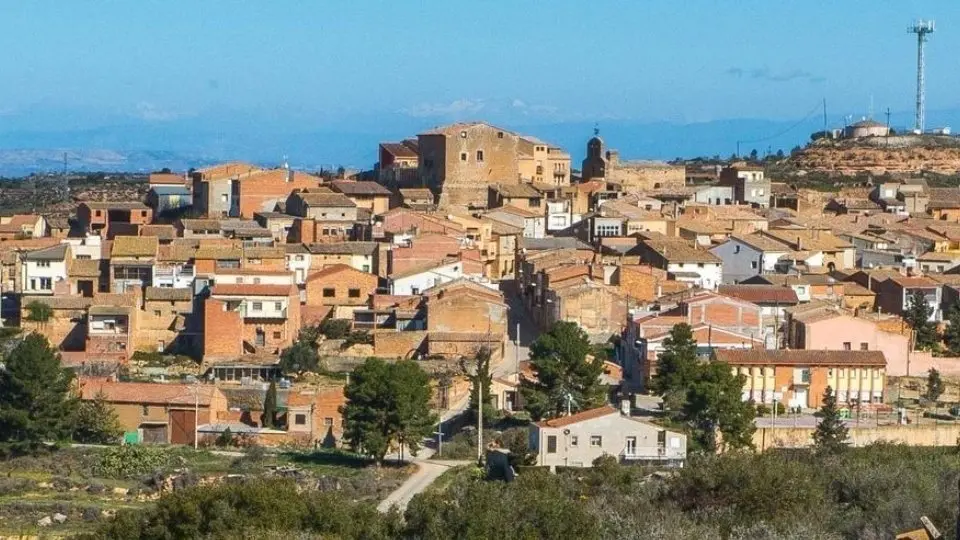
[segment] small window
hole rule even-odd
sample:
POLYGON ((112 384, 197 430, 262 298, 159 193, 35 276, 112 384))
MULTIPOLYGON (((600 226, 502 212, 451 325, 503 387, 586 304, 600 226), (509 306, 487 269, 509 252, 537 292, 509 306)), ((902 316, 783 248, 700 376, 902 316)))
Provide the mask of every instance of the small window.
POLYGON ((479 163, 484 161, 484 155, 483 150, 477 150, 476 155, 476 159, 479 163))
POLYGON ((601 436, 594 435, 590 437, 590 446, 593 447, 601 447, 602 445, 602 436, 601 436))
POLYGON ((253 311, 262 311, 263 305, 262 307, 262 302, 253 302, 252 307, 253 311))
POLYGON ((359 298, 360 296, 360 289, 352 288, 348 290, 348 296, 351 298, 359 298))
POLYGON ((504 137, 504 133, 501 131, 497 133, 497 138, 499 139, 503 139, 504 137))
POLYGON ((757 269, 758 267, 758 262, 756 261, 751 261, 751 269, 757 269))
POLYGON ((698 267, 700 268, 704 268, 704 263, 698 263, 698 267))
POLYGON ((852 346, 851 342, 844 342, 843 345, 843 350, 847 351, 851 351, 852 350, 852 346))
POLYGON ((244 279, 242 276, 238 276, 236 279, 236 283, 239 284, 244 284, 244 279))
POLYGON ((278 340, 282 338, 282 333, 279 331, 274 331, 273 334, 273 339, 274 339, 278 340))
POLYGON ((100 210, 96 210, 95 212, 95 216, 98 217, 100 217, 102 215, 100 210))
POLYGON ((159 317, 163 315, 162 314, 161 310, 154 310, 153 313, 155 317, 159 317))
POLYGON ((302 255, 295 255, 294 260, 297 261, 302 261, 304 260, 304 256, 302 255))
POLYGON ((328 426, 333 426, 333 418, 331 417, 325 417, 324 420, 324 425, 330 427, 328 426))
POLYGON ((275 302, 275 303, 274 307, 275 311, 281 311, 283 308, 282 302, 275 302))
POLYGON ((418 295, 420 291, 421 290, 417 287, 412 287, 411 290, 411 294, 414 295, 418 295))
POLYGON ((335 297, 336 293, 335 292, 335 288, 324 288, 322 292, 323 297, 328 298, 330 298, 335 297))
POLYGON ((861 342, 860 345, 860 350, 863 351, 868 351, 869 349, 869 344, 866 342, 861 342))
POLYGON ((557 437, 554 435, 548 435, 547 438, 547 453, 557 453, 557 437))
POLYGON ((304 414, 296 414, 294 418, 294 424, 297 425, 305 425, 306 423, 306 415, 304 414))
POLYGON ((147 216, 147 212, 145 211, 141 211, 141 217, 145 217, 147 216))
POLYGON ((147 416, 150 414, 150 410, 148 405, 143 405, 142 408, 142 414, 143 416, 147 416))
POLYGON ((739 254, 741 251, 741 246, 736 244, 734 252, 735 254, 739 254))
POLYGON ((570 441, 570 445, 573 447, 577 447, 578 445, 578 436, 574 435, 575 436, 571 436, 570 441))
POLYGON ((466 160, 467 162, 468 157, 467 153, 463 152, 460 155, 460 160, 465 162, 466 160))
POLYGON ((38 267, 43 268, 49 268, 50 266, 50 261, 38 261, 37 264, 38 267))
POLYGON ((370 265, 363 265, 362 267, 362 271, 368 273, 370 272, 370 265))
POLYGON ((224 203, 228 202, 228 195, 226 194, 221 194, 221 202, 225 202, 224 203))
POLYGON ((259 277, 254 277, 253 279, 253 283, 256 284, 260 284, 261 282, 261 278, 259 277))
POLYGON ((828 377, 831 378, 834 376, 834 369, 832 368, 828 368, 828 377))

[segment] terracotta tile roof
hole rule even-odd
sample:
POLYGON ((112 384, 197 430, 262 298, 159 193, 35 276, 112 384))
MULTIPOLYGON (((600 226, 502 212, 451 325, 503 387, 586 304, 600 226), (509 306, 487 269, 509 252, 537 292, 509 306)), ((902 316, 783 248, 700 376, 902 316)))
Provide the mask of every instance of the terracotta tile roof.
POLYGON ((567 416, 552 419, 535 423, 538 427, 555 428, 563 427, 584 421, 590 420, 613 414, 621 414, 618 410, 608 405, 601 407, 580 412, 567 416))
POLYGON ((387 142, 380 144, 380 147, 387 152, 396 157, 410 159, 419 157, 413 149, 402 143, 395 143, 387 142))
POLYGON ((314 243, 306 244, 306 247, 309 252, 314 254, 335 255, 372 255, 376 253, 379 246, 377 242, 338 242, 336 243, 314 243))
POLYGON ((490 188, 504 197, 511 198, 543 198, 542 194, 532 186, 528 184, 498 184, 490 186, 490 188))
POLYGON ((426 188, 404 188, 399 190, 399 192, 404 199, 420 200, 429 199, 432 203, 434 196, 431 190, 426 188))
POLYGON ((187 301, 193 299, 193 289, 186 288, 151 287, 145 287, 144 296, 144 300, 171 301, 187 301))
POLYGON ((274 259, 280 259, 285 258, 286 250, 281 246, 252 246, 243 248, 243 256, 247 258, 274 259))
POLYGON ((82 379, 81 384, 81 393, 82 399, 90 400, 95 398, 99 393, 103 394, 108 402, 117 403, 171 404, 176 405, 195 405, 198 397, 201 406, 209 406, 214 397, 223 393, 215 387, 207 385, 168 384, 150 383, 114 382, 99 380, 82 379))
POLYGON ((491 214, 495 215, 499 213, 504 213, 522 217, 525 218, 543 218, 544 214, 521 208, 511 205, 507 205, 490 210, 487 215, 491 214))
POLYGON ((129 316, 131 308, 126 306, 104 305, 93 305, 88 308, 88 315, 125 315, 129 316))
POLYGON ((793 229, 777 229, 775 228, 759 233, 773 238, 789 245, 794 249, 800 249, 814 251, 828 251, 852 248, 853 246, 847 242, 833 235, 831 231, 821 230, 793 229), (796 245, 799 238, 800 246, 796 245))
POLYGON ((930 199, 927 205, 927 209, 943 209, 960 208, 960 190, 956 186, 951 188, 928 188, 930 199))
POLYGON ((128 236, 115 236, 110 254, 111 258, 120 257, 156 257, 158 250, 159 241, 157 237, 148 236, 144 237, 128 236))
POLYGON ((151 224, 141 226, 140 231, 140 236, 154 236, 160 239, 167 240, 172 239, 177 237, 177 233, 173 225, 165 224, 151 224))
POLYGON ((311 281, 331 276, 342 272, 357 273, 369 276, 373 278, 377 277, 373 274, 360 271, 347 264, 334 264, 325 267, 318 271, 311 273, 306 277, 307 281, 311 281))
POLYGON ((306 192, 296 194, 296 196, 303 200, 304 204, 310 207, 357 207, 356 203, 342 193, 324 193, 306 192))
POLYGON ((896 277, 892 277, 891 281, 898 284, 902 287, 918 288, 921 287, 935 288, 939 286, 939 283, 927 277, 911 277, 900 276, 896 277))
POLYGON ((240 174, 245 174, 260 170, 260 168, 248 163, 242 162, 226 162, 228 163, 219 164, 197 169, 194 171, 200 173, 204 179, 215 179, 227 177, 240 174))
POLYGON ((659 254, 670 263, 720 263, 722 260, 715 254, 705 249, 699 249, 685 241, 678 241, 671 239, 666 241, 656 240, 645 240, 644 244, 659 254))
POLYGON ((188 230, 192 231, 199 230, 213 230, 220 231, 220 221, 216 219, 192 219, 188 218, 186 219, 181 219, 180 222, 184 230, 188 230))
POLYGON ((149 185, 184 185, 185 181, 184 176, 176 173, 153 173, 149 175, 149 185))
POLYGON ((80 310, 88 308, 93 303, 91 298, 75 296, 43 296, 41 297, 24 297, 21 301, 22 306, 26 307, 33 302, 38 302, 49 306, 54 309, 73 310, 80 310))
POLYGON ((799 300, 793 288, 785 286, 773 285, 722 285, 718 287, 718 292, 723 295, 735 297, 756 304, 768 304, 793 305, 797 304, 799 300))
POLYGON ((218 245, 205 245, 195 249, 193 256, 195 259, 218 260, 239 260, 242 256, 242 248, 238 246, 218 245))
POLYGON ((289 285, 244 284, 215 284, 210 293, 215 296, 289 296, 293 287, 289 285))
POLYGON ((785 252, 791 251, 790 247, 780 241, 757 233, 746 235, 732 235, 730 240, 737 240, 760 251, 785 252))
POLYGON ((753 349, 749 350, 715 350, 716 360, 733 365, 794 365, 807 366, 811 365, 822 366, 873 366, 886 367, 886 359, 883 352, 877 351, 801 350, 770 350, 753 349))
POLYGON ((876 293, 856 283, 852 282, 844 282, 840 284, 844 287, 843 288, 844 295, 857 296, 876 296, 876 293))
POLYGON ((329 183, 334 191, 348 195, 370 195, 391 196, 393 192, 376 182, 370 181, 336 180, 329 183))
POLYGON ((75 259, 71 261, 69 268, 68 275, 71 277, 99 277, 101 274, 101 260, 89 260, 75 259))

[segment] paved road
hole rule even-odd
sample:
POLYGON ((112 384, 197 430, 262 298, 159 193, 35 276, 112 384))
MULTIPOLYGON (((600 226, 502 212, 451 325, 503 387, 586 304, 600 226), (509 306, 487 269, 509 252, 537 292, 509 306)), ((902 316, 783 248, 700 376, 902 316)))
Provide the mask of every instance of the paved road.
POLYGON ((445 472, 451 468, 469 463, 465 461, 445 461, 421 459, 415 459, 418 470, 412 475, 398 488, 379 503, 378 508, 379 512, 386 512, 391 508, 395 507, 402 513, 412 498, 426 489, 445 472))

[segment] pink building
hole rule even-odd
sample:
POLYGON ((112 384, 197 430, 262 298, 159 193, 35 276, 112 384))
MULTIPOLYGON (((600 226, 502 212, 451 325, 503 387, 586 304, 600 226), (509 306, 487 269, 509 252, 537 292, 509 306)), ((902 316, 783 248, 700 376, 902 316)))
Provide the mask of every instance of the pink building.
POLYGON ((887 375, 897 376, 906 374, 909 355, 909 340, 907 336, 882 330, 875 322, 867 318, 855 316, 832 306, 821 306, 788 312, 787 343, 791 349, 851 351, 882 351, 887 360, 887 375))

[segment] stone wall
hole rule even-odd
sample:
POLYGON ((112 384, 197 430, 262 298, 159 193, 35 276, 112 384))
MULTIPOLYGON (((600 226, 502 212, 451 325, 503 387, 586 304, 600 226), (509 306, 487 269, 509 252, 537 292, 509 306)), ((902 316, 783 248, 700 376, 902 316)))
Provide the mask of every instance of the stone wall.
MULTIPOLYGON (((913 446, 955 446, 960 436, 960 424, 941 423, 941 424, 925 423, 921 424, 850 428, 849 435, 852 446, 863 446, 877 442, 905 444, 913 446)), ((760 451, 772 448, 803 448, 811 446, 814 427, 778 427, 776 428, 758 428, 754 434, 753 441, 756 449, 760 451)))

